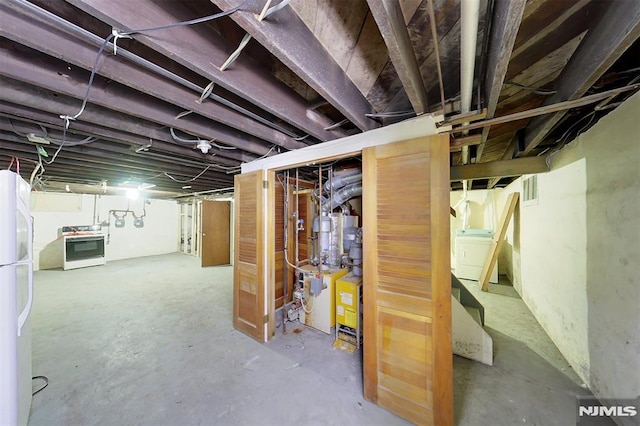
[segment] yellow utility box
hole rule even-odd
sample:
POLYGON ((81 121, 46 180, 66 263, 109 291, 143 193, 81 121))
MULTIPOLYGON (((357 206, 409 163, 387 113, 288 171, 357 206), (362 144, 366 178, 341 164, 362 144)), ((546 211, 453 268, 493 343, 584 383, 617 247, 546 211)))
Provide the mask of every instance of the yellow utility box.
POLYGON ((350 352, 354 352, 360 347, 362 339, 361 309, 362 277, 354 276, 352 272, 336 281, 335 297, 336 315, 336 339, 334 343, 334 347, 350 352))
POLYGON ((311 280, 314 278, 320 278, 316 268, 309 265, 301 267, 302 273, 299 278, 302 282, 305 298, 307 305, 306 310, 299 310, 299 319, 301 323, 314 328, 328 334, 331 334, 331 328, 335 326, 336 312, 335 307, 335 292, 336 280, 347 274, 348 269, 332 269, 323 271, 322 277, 322 282, 323 288, 319 295, 311 295, 311 280))

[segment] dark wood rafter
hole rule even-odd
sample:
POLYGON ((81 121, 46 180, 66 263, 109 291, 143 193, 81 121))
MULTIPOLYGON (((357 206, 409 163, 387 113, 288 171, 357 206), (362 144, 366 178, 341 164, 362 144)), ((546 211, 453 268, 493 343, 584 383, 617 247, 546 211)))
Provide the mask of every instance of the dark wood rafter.
MULTIPOLYGON (((81 102, 76 99, 43 89, 37 89, 33 86, 17 81, 0 77, 3 88, 0 92, 0 99, 15 104, 46 111, 57 116, 68 111, 76 111, 81 102)), ((81 117, 82 121, 118 129, 141 135, 154 140, 159 140, 171 143, 172 139, 167 129, 153 122, 127 117, 125 113, 120 113, 97 106, 88 104, 81 117)), ((213 149, 209 151, 218 155, 244 162, 254 161, 258 157, 245 152, 228 150, 213 149)), ((173 143, 178 146, 186 146, 184 144, 173 143)))
MULTIPOLYGON (((43 164, 47 170, 63 166, 76 167, 76 173, 78 164, 82 164, 88 169, 85 171, 101 172, 124 175, 134 174, 147 178, 166 178, 162 173, 166 172, 181 177, 192 177, 197 175, 207 167, 193 167, 171 164, 167 162, 154 162, 126 161, 128 156, 115 154, 111 151, 106 151, 100 148, 89 148, 85 146, 76 146, 63 149, 64 155, 60 155, 52 165, 43 164)), ((2 132, 0 136, 0 146, 2 146, 2 156, 15 156, 29 159, 35 162, 39 161, 34 144, 21 142, 15 136, 2 132)), ((232 175, 210 167, 200 178, 200 183, 209 182, 213 184, 226 182, 232 180, 232 175)), ((50 145, 46 148, 50 156, 58 146, 50 145)))
MULTIPOLYGON (((497 107, 499 98, 507 72, 511 55, 526 4, 526 0, 495 0, 493 12, 493 19, 491 27, 486 75, 484 83, 485 96, 484 103, 487 110, 487 118, 493 118, 497 107)), ((490 127, 485 127, 482 131, 482 138, 476 152, 476 162, 480 161, 489 133, 490 127)))
MULTIPOLYGON (((261 155, 267 154, 270 148, 265 142, 249 136, 227 126, 208 121, 194 113, 179 119, 175 117, 183 110, 168 103, 154 100, 151 96, 131 90, 119 84, 96 76, 90 91, 88 101, 94 104, 125 113, 207 139, 215 140, 221 143, 249 152, 261 155), (153 109, 148 107, 154 105, 153 109)), ((1 49, 3 59, 0 64, 0 75, 58 92, 82 100, 86 92, 87 71, 70 68, 62 62, 46 56, 40 57, 21 52, 13 52, 10 56, 5 49, 1 49)), ((64 114, 73 115, 79 110, 79 105, 77 110, 63 111, 64 114)), ((196 138, 183 135, 187 140, 196 138)))
POLYGON ((640 83, 630 85, 617 88, 576 99, 543 106, 514 113, 499 117, 495 117, 487 120, 456 127, 452 130, 455 133, 501 124, 507 123, 539 116, 580 107, 591 104, 604 99, 623 93, 640 89, 640 83))
MULTIPOLYGON (((209 176, 225 177, 225 172, 213 167, 213 163, 192 165, 186 163, 178 164, 169 157, 165 158, 147 157, 143 163, 140 159, 146 157, 145 153, 137 153, 126 148, 115 144, 98 140, 84 145, 68 146, 64 147, 64 159, 75 159, 87 163, 118 166, 114 161, 118 161, 125 168, 150 171, 162 171, 192 174, 196 174, 208 165, 212 166, 209 176)), ((6 132, 12 132, 11 128, 4 123, 0 121, 0 139, 12 143, 13 148, 27 152, 36 152, 36 144, 25 140, 25 138, 6 132)), ((49 152, 57 150, 58 146, 54 144, 44 145, 49 152)))
MULTIPOLYGON (((239 130, 287 149, 298 149, 307 145, 296 141, 284 134, 255 121, 240 113, 214 102, 193 102, 201 95, 158 75, 144 71, 127 60, 104 54, 99 63, 98 74, 132 88, 195 113, 239 130)), ((40 19, 27 12, 14 10, 3 4, 0 8, 0 12, 5 18, 5 23, 0 30, 0 35, 16 42, 88 70, 92 69, 96 58, 97 50, 95 43, 89 43, 57 27, 51 22, 41 22, 40 19)), ((83 32, 93 40, 100 38, 79 27, 75 27, 77 32, 83 32)))
MULTIPOLYGON (((584 95, 591 87, 636 40, 640 35, 640 1, 623 1, 608 2, 607 8, 596 25, 588 31, 586 35, 557 80, 555 85, 557 93, 547 99, 545 105, 576 99, 584 95)), ((528 154, 542 142, 547 135, 560 121, 565 115, 567 111, 561 111, 550 115, 532 120, 527 127, 524 142, 524 154, 528 154)))
MULTIPOLYGON (((282 83, 261 70, 246 56, 240 55, 230 68, 222 72, 218 67, 224 63, 233 49, 226 45, 224 40, 212 34, 203 26, 174 27, 169 31, 156 31, 152 35, 136 34, 135 39, 186 66, 241 97, 246 99, 268 112, 290 123, 322 141, 331 140, 347 134, 341 130, 327 131, 323 129, 332 124, 327 118, 313 111, 307 111, 305 101, 282 83), (189 40, 189 44, 182 41, 189 40)), ((131 2, 127 0, 69 0, 71 4, 113 26, 121 31, 128 31, 178 22, 194 18, 193 14, 177 2, 162 2, 162 4, 147 2, 131 2)))
MULTIPOLYGON (((45 165, 46 171, 58 171, 67 170, 72 172, 75 167, 76 169, 79 161, 85 162, 86 166, 97 180, 101 180, 106 179, 111 181, 118 180, 126 180, 126 178, 133 178, 143 181, 152 181, 171 180, 164 173, 168 173, 172 176, 178 177, 178 180, 186 180, 196 176, 203 170, 182 172, 172 170, 161 167, 154 169, 143 170, 121 165, 117 162, 111 161, 99 162, 91 161, 90 156, 72 155, 65 158, 56 159, 56 162, 52 166, 45 165)), ((220 178, 212 178, 207 176, 208 170, 204 174, 198 177, 199 184, 212 187, 219 185, 226 185, 232 181, 228 178, 233 175, 231 175, 220 178)), ((3 148, 7 153, 20 158, 25 158, 35 161, 39 160, 37 156, 34 152, 25 152, 7 147, 3 148)))
POLYGON ((455 138, 452 137, 450 141, 450 152, 460 152, 462 149, 462 147, 469 146, 478 145, 481 140, 481 134, 476 134, 474 135, 455 138))
POLYGON ((545 157, 526 157, 522 158, 503 161, 497 161, 458 166, 451 167, 450 176, 450 181, 457 181, 473 179, 482 179, 500 177, 520 176, 524 174, 530 174, 547 172, 548 168, 545 157))
MULTIPOLYGON (((189 145, 180 145, 132 133, 116 130, 87 122, 76 120, 68 131, 68 135, 77 135, 81 137, 92 136, 105 140, 128 145, 134 150, 139 149, 154 152, 163 152, 175 161, 187 161, 198 165, 210 162, 225 166, 238 166, 240 161, 216 155, 213 160, 211 154, 205 154, 189 145)), ((62 130, 63 126, 59 116, 42 111, 2 101, 0 105, 2 111, 0 115, 13 123, 18 121, 42 125, 49 129, 62 130)), ((143 123, 135 123, 140 125, 143 123)))
POLYGON ((373 15, 387 46, 391 60, 400 80, 416 114, 421 114, 430 110, 427 98, 427 93, 410 38, 407 30, 399 3, 394 0, 367 0, 371 11, 373 15))
POLYGON ((221 10, 229 10, 244 3, 242 12, 230 16, 234 21, 309 85, 361 130, 371 130, 379 125, 364 114, 373 113, 373 108, 331 56, 324 48, 305 24, 288 5, 260 21, 257 19, 265 2, 253 0, 247 4, 242 0, 212 0, 221 10))
MULTIPOLYGON (((518 141, 519 136, 521 132, 516 132, 510 141, 501 158, 502 161, 511 159, 515 151, 518 141)), ((491 189, 495 187, 499 181, 500 181, 501 177, 496 177, 490 179, 487 185, 487 189, 491 189)))

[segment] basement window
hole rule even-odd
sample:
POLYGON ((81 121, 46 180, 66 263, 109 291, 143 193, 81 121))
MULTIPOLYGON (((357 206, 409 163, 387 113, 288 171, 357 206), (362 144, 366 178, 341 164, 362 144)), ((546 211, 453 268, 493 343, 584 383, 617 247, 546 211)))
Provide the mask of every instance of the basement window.
POLYGON ((538 194, 537 175, 531 175, 523 178, 523 187, 522 202, 523 206, 535 205, 538 204, 538 194))

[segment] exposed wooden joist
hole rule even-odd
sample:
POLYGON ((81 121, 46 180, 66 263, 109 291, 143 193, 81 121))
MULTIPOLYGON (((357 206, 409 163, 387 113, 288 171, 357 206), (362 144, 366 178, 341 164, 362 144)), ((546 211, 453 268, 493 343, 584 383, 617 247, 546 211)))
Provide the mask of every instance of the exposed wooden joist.
MULTIPOLYGON (((142 147, 147 147, 151 150, 165 152, 175 161, 187 161, 199 164, 203 164, 212 160, 210 154, 205 154, 189 145, 179 145, 158 139, 154 139, 137 134, 129 133, 115 129, 125 129, 134 130, 126 120, 120 120, 116 117, 102 115, 104 124, 114 126, 110 128, 78 120, 73 123, 73 127, 68 130, 68 134, 73 134, 98 137, 102 139, 142 147)), ((7 102, 0 102, 0 115, 8 119, 17 119, 43 125, 48 128, 61 130, 63 126, 59 116, 43 111, 7 102)), ((225 166, 238 166, 240 161, 216 155, 213 162, 225 166)), ((139 129, 150 129, 138 121, 139 129)))
MULTIPOLYGON (((80 104, 79 100, 42 89, 37 89, 29 84, 14 80, 0 77, 0 83, 4 86, 0 92, 0 99, 15 104, 24 106, 58 115, 64 112, 76 111, 80 104)), ((166 129, 152 122, 134 119, 123 114, 94 105, 88 104, 79 120, 109 127, 144 136, 150 139, 171 142, 171 137, 166 129)), ((248 153, 226 150, 209 150, 222 156, 244 162, 249 162, 255 160, 256 156, 248 153)))
POLYGON ((416 114, 421 114, 429 111, 426 89, 407 29, 399 2, 395 0, 366 0, 385 41, 394 67, 416 114))
MULTIPOLYGON (((487 109, 483 108, 482 110, 476 111, 471 111, 464 113, 457 114, 449 117, 438 126, 445 125, 454 126, 459 124, 472 122, 485 119, 487 116, 487 109)), ((459 104, 457 107, 452 105, 452 108, 459 108, 459 104)))
MULTIPOLYGON (((57 158, 72 159, 79 160, 78 174, 87 162, 105 165, 111 165, 117 169, 121 165, 124 169, 128 167, 133 169, 158 172, 159 171, 174 172, 186 174, 196 174, 209 165, 214 163, 193 165, 179 163, 168 157, 164 159, 136 153, 124 147, 102 141, 97 140, 83 145, 63 147, 57 158)), ((6 141, 13 142, 30 152, 35 152, 35 144, 21 136, 11 133, 16 125, 10 126, 6 121, 0 120, 0 134, 0 138, 6 141)), ((213 167, 207 173, 210 177, 227 178, 226 173, 213 167)), ((59 148, 54 143, 44 147, 50 151, 59 148)), ((50 137, 60 140, 61 134, 51 134, 50 137)), ((33 133, 42 133, 37 130, 33 133)))
MULTIPOLYGON (((295 149, 307 146, 240 113, 223 106, 216 102, 194 102, 200 95, 193 91, 152 73, 148 72, 121 58, 106 54, 101 58, 97 73, 108 78, 157 98, 216 121, 288 149, 295 149)), ((39 18, 32 16, 27 12, 12 9, 5 4, 1 4, 0 11, 5 18, 4 24, 0 29, 0 35, 54 57, 89 70, 93 67, 97 52, 97 46, 80 39, 51 22, 39 22, 39 18)), ((95 39, 99 46, 100 38, 81 28, 68 23, 74 27, 76 32, 86 33, 88 38, 95 39)))
MULTIPOLYGON (((281 82, 261 70, 245 55, 240 55, 230 68, 225 71, 220 71, 219 67, 225 62, 233 48, 227 45, 223 39, 210 31, 205 25, 175 27, 168 31, 157 31, 150 34, 135 34, 135 39, 203 76, 274 115, 323 141, 330 140, 346 135, 345 131, 338 129, 325 132, 324 128, 332 124, 327 118, 306 108, 306 101, 281 82)), ((192 13, 178 2, 161 2, 118 0, 68 0, 73 5, 122 31, 128 31, 168 24, 195 18, 192 13)))
MULTIPOLYGON (((515 133, 504 152, 500 160, 508 160, 512 158, 515 151, 518 139, 518 133, 515 133)), ((487 189, 492 189, 502 178, 498 177, 490 179, 487 185, 487 189)))
POLYGON ((243 0, 212 0, 221 10, 229 10, 243 3, 243 12, 230 15, 234 21, 316 91, 361 130, 369 130, 379 126, 374 120, 367 118, 365 114, 374 112, 370 104, 305 24, 288 5, 270 15, 262 21, 257 20, 264 3, 263 1, 253 0, 248 4, 243 0))
POLYGON ((481 134, 474 135, 456 138, 452 137, 450 143, 450 152, 460 152, 464 146, 478 145, 481 141, 481 134))
MULTIPOLYGON (((494 117, 503 83, 506 75, 511 55, 527 0, 495 0, 494 5, 489 46, 487 68, 484 84, 485 96, 485 103, 488 118, 494 117)), ((482 139, 477 149, 476 156, 476 163, 480 160, 487 140, 490 128, 486 126, 482 132, 482 139)))
MULTIPOLYGON (((609 1, 607 9, 602 15, 596 25, 589 30, 556 82, 557 93, 546 100, 545 105, 551 105, 559 102, 576 99, 584 95, 587 91, 612 65, 640 35, 640 1, 609 1)), ((567 111, 561 111, 548 116, 536 118, 528 124, 525 136, 524 149, 525 154, 531 152, 560 121, 567 111)))
POLYGON ((473 179, 482 179, 498 177, 504 177, 519 176, 525 174, 530 174, 547 172, 548 168, 545 157, 527 157, 523 158, 515 159, 504 161, 497 161, 450 167, 450 181, 457 181, 473 179))
MULTIPOLYGON (((96 76, 88 97, 90 103, 131 115, 182 131, 187 132, 250 152, 263 155, 270 150, 265 142, 224 125, 206 120, 193 113, 177 120, 175 116, 183 110, 163 101, 155 101, 152 97, 129 89, 117 83, 108 81, 96 76)), ((70 69, 66 64, 49 57, 28 55, 24 52, 18 52, 14 50, 0 49, 0 74, 7 77, 80 99, 84 98, 88 77, 86 71, 78 69, 70 69)), ((79 105, 75 110, 60 111, 73 116, 79 109, 79 105)))
MULTIPOLYGON (((69 146, 59 154, 53 164, 45 166, 45 176, 49 176, 51 171, 60 172, 64 170, 70 179, 90 179, 86 176, 97 177, 101 180, 111 177, 122 179, 128 176, 150 177, 165 179, 164 172, 181 177, 193 177, 199 174, 202 170, 189 169, 179 166, 164 166, 146 165, 146 163, 128 164, 120 159, 107 156, 103 153, 96 155, 91 155, 97 150, 87 149, 81 150, 76 146, 72 151, 69 146)), ((0 143, 3 155, 10 155, 30 159, 37 162, 38 158, 35 148, 32 144, 12 142, 8 139, 17 139, 13 136, 4 134, 0 138, 0 143)), ((225 185, 232 181, 232 175, 216 173, 212 168, 198 178, 199 184, 220 185, 225 185)))
POLYGON ((624 92, 636 90, 640 88, 640 83, 618 88, 572 100, 557 103, 502 116, 487 120, 456 127, 452 131, 457 133, 467 130, 471 130, 499 124, 502 124, 524 119, 580 107, 591 104, 601 100, 624 92))

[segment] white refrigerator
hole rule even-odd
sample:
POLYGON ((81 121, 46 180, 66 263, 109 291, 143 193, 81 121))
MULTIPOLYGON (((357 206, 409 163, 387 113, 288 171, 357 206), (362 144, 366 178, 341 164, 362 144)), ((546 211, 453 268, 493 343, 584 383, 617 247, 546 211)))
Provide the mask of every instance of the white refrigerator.
POLYGON ((1 170, 0 175, 0 425, 26 425, 30 410, 32 389, 31 382, 32 376, 30 311, 33 299, 33 227, 29 209, 30 185, 19 176, 10 170, 1 170))

